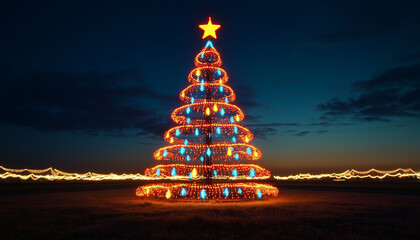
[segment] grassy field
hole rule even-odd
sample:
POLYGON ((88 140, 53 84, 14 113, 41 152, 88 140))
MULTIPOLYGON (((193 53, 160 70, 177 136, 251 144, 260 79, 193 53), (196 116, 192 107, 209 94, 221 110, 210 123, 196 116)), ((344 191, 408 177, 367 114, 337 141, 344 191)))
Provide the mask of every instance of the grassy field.
POLYGON ((420 239, 420 192, 419 183, 342 183, 286 182, 278 183, 279 198, 255 202, 222 203, 210 202, 201 203, 191 202, 164 202, 139 199, 133 194, 138 183, 130 182, 111 183, 0 183, 0 219, 1 239, 420 239))

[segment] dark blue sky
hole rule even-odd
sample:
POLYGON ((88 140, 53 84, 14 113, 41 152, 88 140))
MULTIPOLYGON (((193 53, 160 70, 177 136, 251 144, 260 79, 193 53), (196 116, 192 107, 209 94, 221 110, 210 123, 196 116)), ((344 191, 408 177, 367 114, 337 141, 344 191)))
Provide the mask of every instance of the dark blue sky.
POLYGON ((256 134, 253 144, 263 151, 263 156, 259 164, 281 174, 310 171, 316 172, 333 170, 406 167, 420 169, 420 45, 420 5, 418 1, 308 1, 242 1, 238 2, 196 1, 65 1, 1 1, 0 6, 0 166, 40 168, 51 166, 68 171, 143 172, 144 168, 156 164, 152 156, 153 151, 165 144, 161 135, 171 126, 170 114, 174 108, 181 105, 177 94, 188 85, 187 74, 194 68, 193 59, 205 44, 198 24, 206 23, 210 15, 214 23, 222 25, 214 45, 221 54, 224 68, 230 77, 228 84, 234 88, 238 98, 237 104, 245 111, 245 125, 256 134))

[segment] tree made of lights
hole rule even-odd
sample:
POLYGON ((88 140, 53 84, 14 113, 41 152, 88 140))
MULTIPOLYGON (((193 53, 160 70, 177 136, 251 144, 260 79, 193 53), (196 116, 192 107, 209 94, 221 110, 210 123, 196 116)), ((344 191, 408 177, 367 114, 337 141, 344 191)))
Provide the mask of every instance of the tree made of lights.
POLYGON ((179 125, 170 129, 164 134, 164 140, 171 144, 157 150, 154 154, 155 160, 172 163, 170 164, 161 164, 146 170, 145 174, 150 177, 172 180, 171 182, 150 184, 137 188, 136 195, 140 197, 175 199, 219 200, 228 199, 258 199, 278 195, 278 189, 270 185, 253 182, 252 180, 267 179, 271 176, 269 171, 257 165, 249 163, 261 158, 261 152, 249 143, 253 138, 253 134, 246 128, 238 124, 245 118, 242 110, 232 103, 236 98, 232 88, 224 84, 229 80, 226 71, 221 68, 222 63, 220 55, 209 38, 216 38, 216 30, 221 27, 212 23, 210 17, 208 24, 198 26, 204 30, 203 39, 207 40, 205 47, 195 57, 195 67, 188 76, 189 86, 180 93, 180 99, 186 104, 173 111, 170 118, 179 125))

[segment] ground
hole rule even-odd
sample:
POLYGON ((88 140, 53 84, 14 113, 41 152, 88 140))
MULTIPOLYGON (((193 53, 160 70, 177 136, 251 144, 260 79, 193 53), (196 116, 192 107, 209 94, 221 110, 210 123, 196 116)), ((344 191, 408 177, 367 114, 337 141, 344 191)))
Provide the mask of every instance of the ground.
MULTIPOLYGON (((370 188, 326 187, 279 185, 279 198, 255 202, 223 203, 209 202, 204 203, 192 202, 169 202, 145 200, 136 197, 133 183, 104 185, 98 184, 83 185, 77 184, 58 183, 51 187, 39 187, 37 183, 28 185, 22 184, 8 184, 2 183, 0 194, 0 219, 1 239, 218 239, 419 239, 420 233, 420 193, 416 190, 405 191, 395 190, 395 185, 388 190, 384 189, 374 190, 370 188)), ((414 188, 418 188, 418 182, 414 188)))

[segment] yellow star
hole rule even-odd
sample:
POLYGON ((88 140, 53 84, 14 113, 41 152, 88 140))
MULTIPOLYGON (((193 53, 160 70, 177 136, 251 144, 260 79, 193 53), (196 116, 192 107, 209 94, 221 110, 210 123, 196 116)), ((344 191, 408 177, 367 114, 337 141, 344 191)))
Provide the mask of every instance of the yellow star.
POLYGON ((211 21, 211 17, 209 17, 209 19, 208 24, 199 25, 200 28, 204 30, 203 39, 207 37, 207 36, 211 36, 216 39, 217 39, 216 32, 216 30, 220 28, 220 25, 213 25, 211 21))

